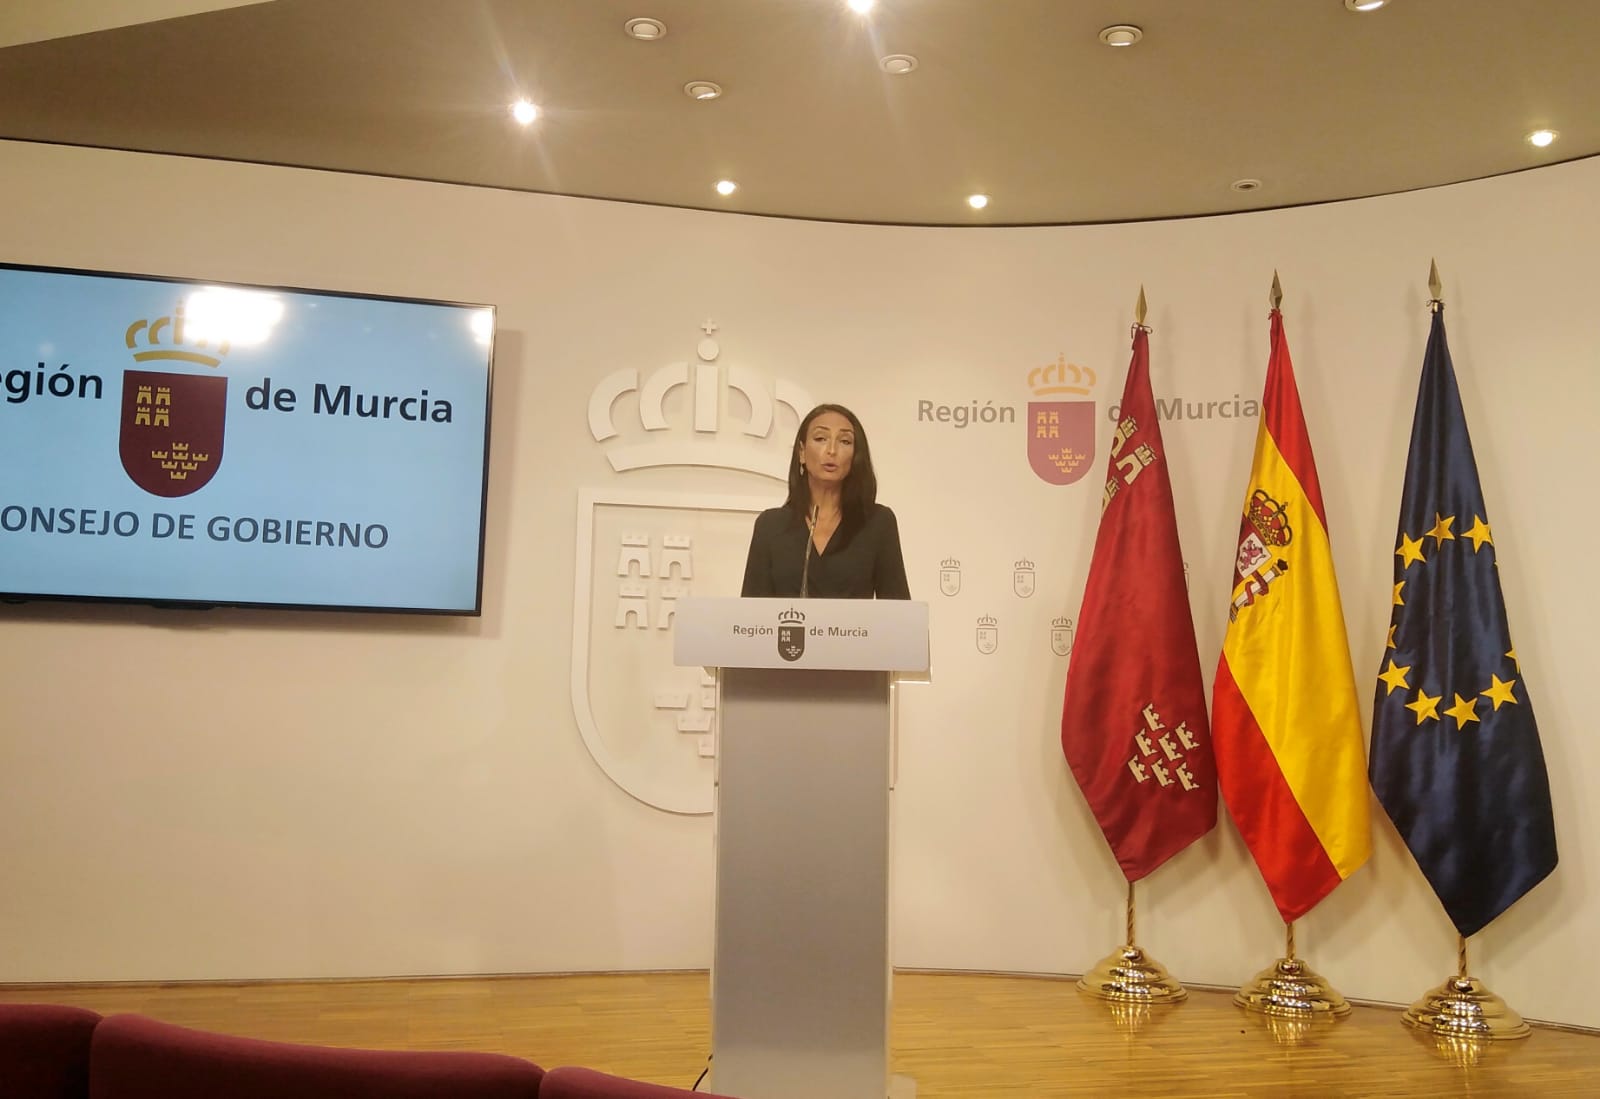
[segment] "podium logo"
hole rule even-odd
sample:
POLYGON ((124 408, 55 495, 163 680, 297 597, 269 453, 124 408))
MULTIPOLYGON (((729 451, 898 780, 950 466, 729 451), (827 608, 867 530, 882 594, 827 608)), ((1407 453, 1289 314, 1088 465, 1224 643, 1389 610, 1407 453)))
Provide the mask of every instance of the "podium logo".
POLYGON ((779 626, 777 640, 778 653, 784 661, 793 662, 799 660, 805 650, 805 615, 792 607, 779 613, 779 626))

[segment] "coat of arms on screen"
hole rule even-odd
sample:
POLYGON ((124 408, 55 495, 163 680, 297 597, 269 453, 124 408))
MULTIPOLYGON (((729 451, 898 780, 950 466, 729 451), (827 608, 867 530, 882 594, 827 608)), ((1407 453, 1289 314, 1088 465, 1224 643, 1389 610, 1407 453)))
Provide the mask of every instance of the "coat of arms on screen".
MULTIPOLYGON (((129 369, 123 375, 119 447, 122 464, 129 477, 147 493, 168 498, 187 496, 209 483, 222 463, 227 389, 227 377, 190 373, 129 369)), ((230 347, 226 340, 215 345, 187 330, 184 308, 181 302, 171 316, 133 322, 126 330, 124 341, 138 363, 189 364, 217 369, 230 347)))
POLYGON ((1094 457, 1096 428, 1095 403, 1091 400, 1061 400, 1061 396, 1070 394, 1087 397, 1098 379, 1092 368, 1069 363, 1062 354, 1056 362, 1029 370, 1028 380, 1034 399, 1029 401, 1026 425, 1027 450, 1030 467, 1042 480, 1055 485, 1069 485, 1079 480, 1088 472, 1094 457))
POLYGON ((801 387, 722 359, 716 324, 705 323, 694 361, 672 362, 648 372, 627 366, 600 379, 589 393, 586 421, 606 469, 592 486, 579 489, 574 580, 571 698, 579 733, 599 768, 626 793, 656 808, 687 815, 712 811, 716 721, 716 680, 709 670, 674 666, 671 634, 678 601, 693 594, 733 596, 739 593, 753 516, 782 502, 797 423, 814 403, 801 387))

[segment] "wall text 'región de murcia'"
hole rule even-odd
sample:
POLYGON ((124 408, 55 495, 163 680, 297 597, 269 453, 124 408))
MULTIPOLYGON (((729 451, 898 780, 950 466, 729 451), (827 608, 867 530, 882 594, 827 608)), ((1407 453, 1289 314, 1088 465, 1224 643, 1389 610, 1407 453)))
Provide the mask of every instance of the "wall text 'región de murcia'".
MULTIPOLYGON (((316 383, 313 388, 311 412, 315 414, 378 419, 395 419, 423 423, 452 423, 453 409, 449 400, 431 395, 426 388, 413 395, 401 395, 355 392, 348 383, 334 388, 325 383, 316 383)), ((260 384, 248 387, 245 393, 246 408, 256 411, 294 412, 298 409, 299 395, 295 390, 282 386, 274 387, 270 377, 265 377, 260 384)))

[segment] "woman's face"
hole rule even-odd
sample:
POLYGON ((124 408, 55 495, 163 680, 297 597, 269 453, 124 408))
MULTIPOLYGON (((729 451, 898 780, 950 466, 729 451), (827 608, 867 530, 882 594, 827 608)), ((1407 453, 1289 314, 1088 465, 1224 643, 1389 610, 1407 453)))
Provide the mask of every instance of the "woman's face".
POLYGON ((848 418, 836 412, 826 411, 817 416, 806 429, 799 455, 807 476, 814 482, 840 483, 849 474, 853 460, 855 444, 855 432, 848 418))

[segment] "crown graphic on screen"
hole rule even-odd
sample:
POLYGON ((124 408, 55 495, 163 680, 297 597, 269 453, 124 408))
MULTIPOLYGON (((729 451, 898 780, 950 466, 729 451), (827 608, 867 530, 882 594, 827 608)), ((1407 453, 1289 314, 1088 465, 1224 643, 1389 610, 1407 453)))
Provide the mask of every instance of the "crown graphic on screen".
POLYGON ((788 609, 780 612, 778 617, 781 625, 791 625, 802 624, 805 619, 804 613, 792 607, 788 609))
POLYGON ((185 362, 217 368, 230 349, 230 344, 225 339, 213 347, 208 339, 186 339, 184 307, 180 302, 171 315, 152 319, 137 319, 129 325, 125 333, 125 345, 134 352, 133 358, 139 362, 162 361, 185 362))
POLYGON ((1034 564, 1031 560, 1024 558, 1015 562, 1014 569, 1020 571, 1026 570, 1030 571, 1034 569, 1034 564))
POLYGON ((1065 628, 1073 626, 1072 620, 1067 616, 1053 618, 1051 623, 1053 628, 1065 628))
POLYGON ((941 563, 941 569, 955 569, 960 567, 960 561, 952 557, 944 559, 941 563))
POLYGON ((979 627, 995 627, 999 624, 996 617, 989 615, 983 615, 976 622, 979 627))
POLYGON ((777 428, 777 406, 789 407, 798 422, 814 405, 807 391, 784 378, 773 381, 744 366, 717 362, 721 348, 711 336, 717 325, 708 321, 697 347, 697 362, 672 362, 644 374, 632 367, 620 369, 602 378, 590 392, 587 423, 596 442, 608 443, 605 455, 616 472, 663 466, 711 467, 745 471, 787 482, 792 462, 790 428, 777 428), (618 422, 629 394, 635 395, 636 420, 618 422))
POLYGON ((1087 396, 1098 379, 1093 368, 1068 363, 1062 353, 1056 362, 1029 370, 1028 383, 1034 394, 1040 396, 1065 393, 1070 393, 1087 396))

